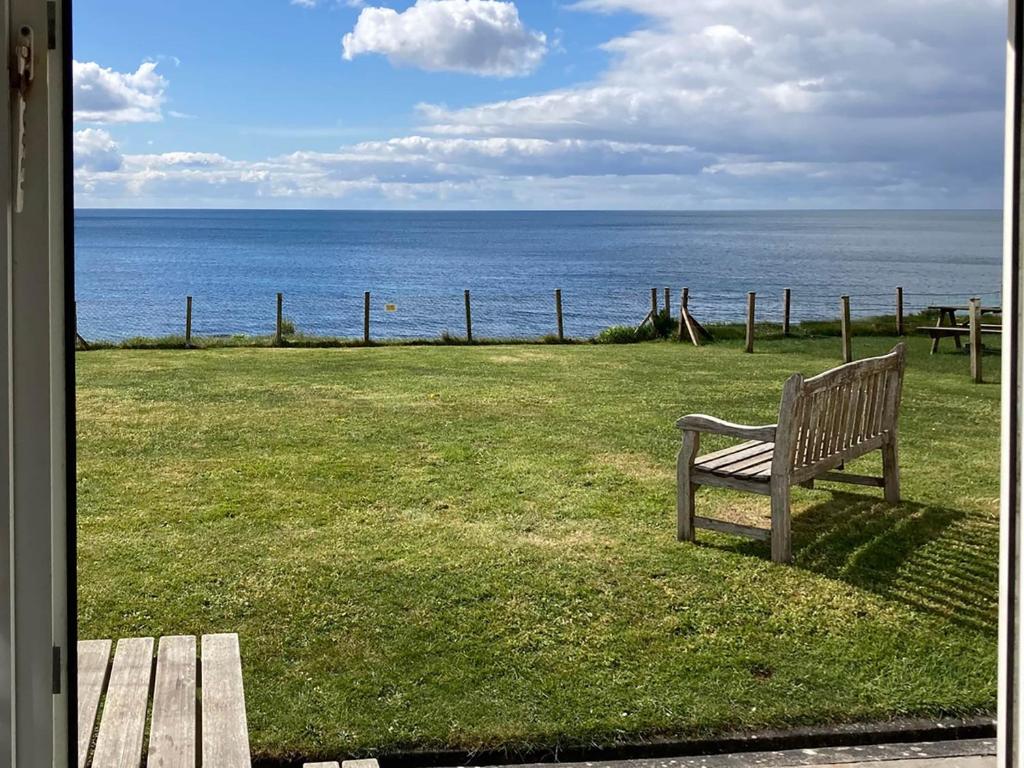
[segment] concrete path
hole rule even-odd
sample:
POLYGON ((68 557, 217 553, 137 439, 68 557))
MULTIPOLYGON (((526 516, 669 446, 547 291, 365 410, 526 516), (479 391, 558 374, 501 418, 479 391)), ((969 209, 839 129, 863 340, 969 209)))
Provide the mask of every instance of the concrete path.
MULTIPOLYGON (((806 766, 856 768, 993 768, 996 764, 996 740, 981 739, 964 741, 846 747, 768 752, 758 752, 666 759, 648 759, 558 764, 558 768, 794 768, 806 766)), ((553 768, 549 763, 515 768, 553 768)))

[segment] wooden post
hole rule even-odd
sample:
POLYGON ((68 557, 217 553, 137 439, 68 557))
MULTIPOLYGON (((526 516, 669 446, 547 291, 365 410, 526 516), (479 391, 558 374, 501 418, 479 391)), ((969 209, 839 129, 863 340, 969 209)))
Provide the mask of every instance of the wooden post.
POLYGON ((896 330, 897 336, 903 336, 905 332, 904 325, 904 312, 903 289, 902 287, 896 287, 896 330))
MULTIPOLYGON (((702 328, 693 318, 690 313, 688 308, 689 300, 689 289, 684 287, 681 303, 681 329, 684 328, 688 337, 695 346, 701 346, 701 338, 702 328)), ((682 330, 680 330, 680 335, 682 339, 682 330)))
POLYGON ((471 300, 470 290, 464 290, 465 311, 466 321, 466 330, 467 342, 472 343, 473 341, 472 323, 471 300))
POLYGON ((658 313, 658 292, 656 288, 651 288, 651 310, 652 322, 656 320, 658 313))
POLYGON ((791 300, 791 288, 784 288, 783 305, 783 336, 787 338, 790 334, 791 300))
POLYGON ((754 351, 754 331, 756 303, 756 292, 748 292, 747 297, 747 313, 746 340, 745 353, 751 353, 754 351))
POLYGON ((982 366, 981 316, 981 307, 980 298, 970 298, 969 313, 970 341, 971 371, 972 380, 976 383, 982 383, 983 379, 982 366))
POLYGON ((671 292, 669 286, 664 289, 664 301, 663 305, 666 312, 670 315, 671 309, 671 292))
POLYGON ((685 321, 685 316, 687 311, 688 301, 688 287, 684 287, 681 292, 680 310, 678 326, 678 332, 679 342, 683 341, 687 332, 685 321))
POLYGON ((850 306, 850 297, 845 295, 841 297, 841 326, 843 363, 851 363, 853 359, 852 350, 851 329, 850 306))
POLYGON ((367 290, 364 294, 364 330, 363 339, 365 344, 370 344, 370 311, 371 293, 367 290))
POLYGON ((276 328, 275 343, 279 345, 283 342, 283 294, 279 292, 276 295, 277 308, 276 321, 276 328))
POLYGON ((192 296, 187 296, 186 301, 186 313, 185 336, 185 347, 191 347, 192 323, 192 310, 193 300, 192 296))
POLYGON ((556 289, 555 294, 555 301, 557 321, 557 334, 559 342, 564 341, 563 306, 562 305, 562 294, 561 289, 556 289))

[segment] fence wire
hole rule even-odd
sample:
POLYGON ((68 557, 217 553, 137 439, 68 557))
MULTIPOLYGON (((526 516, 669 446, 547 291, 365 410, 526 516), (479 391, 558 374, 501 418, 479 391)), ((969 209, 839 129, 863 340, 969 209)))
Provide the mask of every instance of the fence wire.
MULTIPOLYGON (((85 340, 122 341, 135 337, 157 338, 185 336, 186 298, 120 289, 97 296, 81 296, 77 302, 77 329, 85 340)), ((374 341, 432 339, 447 335, 460 338, 466 335, 466 311, 463 290, 429 293, 398 287, 370 291, 370 336, 374 341)), ((531 339, 553 335, 558 331, 555 290, 507 291, 491 284, 481 287, 469 286, 473 336, 478 339, 531 339)), ((286 334, 345 339, 364 338, 364 294, 322 287, 283 294, 283 314, 286 334)), ((192 296, 191 332, 194 338, 242 336, 271 337, 277 332, 277 294, 242 295, 198 290, 192 296)), ((612 325, 638 326, 651 309, 651 287, 633 286, 607 289, 570 288, 561 290, 564 334, 570 338, 591 338, 612 325)), ((840 314, 840 296, 848 294, 853 318, 896 314, 896 288, 886 292, 874 288, 841 290, 834 286, 810 283, 791 287, 791 322, 837 319, 840 314)), ((689 308, 694 317, 704 324, 745 323, 748 291, 694 286, 689 289, 689 308)), ((985 306, 1000 305, 1000 287, 989 285, 966 290, 906 289, 903 294, 904 315, 919 313, 934 305, 966 306, 969 297, 979 296, 985 306)), ((756 291, 756 323, 782 323, 783 287, 756 291)), ((677 317, 682 290, 671 287, 668 298, 672 314, 677 317)), ((665 309, 665 288, 657 287, 658 309, 665 309)))

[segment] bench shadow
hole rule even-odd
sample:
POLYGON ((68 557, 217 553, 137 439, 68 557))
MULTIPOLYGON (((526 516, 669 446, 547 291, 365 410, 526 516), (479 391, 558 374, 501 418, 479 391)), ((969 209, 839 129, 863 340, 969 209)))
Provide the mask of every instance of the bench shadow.
MULTIPOLYGON (((871 495, 832 491, 826 498, 793 516, 794 566, 836 579, 954 623, 988 633, 996 632, 998 617, 998 518, 977 513, 905 501, 895 506, 871 495)), ((769 554, 764 543, 745 542, 731 549, 768 558, 769 554)))

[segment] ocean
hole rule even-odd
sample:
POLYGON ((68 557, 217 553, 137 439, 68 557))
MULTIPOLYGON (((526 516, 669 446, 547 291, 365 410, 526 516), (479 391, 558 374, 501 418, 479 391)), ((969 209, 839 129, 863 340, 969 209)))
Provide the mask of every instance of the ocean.
POLYGON ((650 307, 650 288, 671 287, 675 305, 682 287, 689 287, 691 312, 702 322, 743 321, 748 290, 758 292, 758 320, 778 321, 784 287, 791 288, 793 320, 837 317, 840 295, 848 294, 855 315, 893 313, 895 286, 904 287, 908 311, 937 303, 963 302, 974 294, 990 303, 999 301, 1002 219, 999 211, 949 212, 408 212, 157 210, 77 210, 76 215, 76 291, 79 331, 87 340, 183 334, 186 296, 192 295, 194 335, 269 334, 275 330, 276 292, 284 294, 284 313, 302 333, 348 337, 362 336, 364 290, 371 292, 372 335, 380 340, 464 334, 464 290, 471 290, 475 337, 537 337, 555 332, 554 289, 562 290, 566 335, 586 338, 613 324, 639 324, 650 307))

